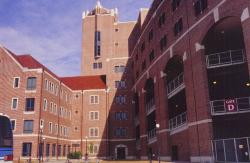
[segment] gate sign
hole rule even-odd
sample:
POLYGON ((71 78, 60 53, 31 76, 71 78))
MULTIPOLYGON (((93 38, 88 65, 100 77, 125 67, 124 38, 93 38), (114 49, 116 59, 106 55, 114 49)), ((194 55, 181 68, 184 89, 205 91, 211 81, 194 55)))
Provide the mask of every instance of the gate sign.
POLYGON ((237 106, 236 101, 235 99, 228 99, 226 100, 225 101, 225 105, 227 112, 236 112, 237 111, 236 104, 237 106))

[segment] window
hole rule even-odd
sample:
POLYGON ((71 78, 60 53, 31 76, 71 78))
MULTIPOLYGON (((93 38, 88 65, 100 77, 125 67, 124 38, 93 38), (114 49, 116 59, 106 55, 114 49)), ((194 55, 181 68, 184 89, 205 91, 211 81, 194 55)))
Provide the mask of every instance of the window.
POLYGON ((61 145, 58 145, 57 152, 58 156, 61 156, 61 145))
POLYGON ((124 73, 125 71, 125 66, 123 65, 118 65, 120 66, 115 66, 114 70, 116 74, 117 73, 124 73))
POLYGON ((99 31, 95 31, 95 57, 100 57, 101 53, 101 32, 99 31))
POLYGON ((115 99, 116 103, 117 104, 125 104, 126 102, 126 97, 123 95, 119 95, 118 97, 117 95, 115 99))
POLYGON ((90 98, 90 104, 99 104, 99 96, 97 95, 91 95, 90 98))
POLYGON ((181 33, 183 29, 183 24, 182 19, 181 17, 178 21, 177 23, 176 21, 174 28, 174 33, 176 37, 179 33, 181 33))
POLYGON ((53 107, 52 113, 53 111, 56 116, 57 114, 57 104, 54 104, 54 109, 53 107))
POLYGON ((43 108, 44 111, 48 110, 47 109, 47 99, 44 99, 43 108))
POLYGON ((25 111, 34 111, 35 99, 36 98, 26 98, 26 104, 25 111))
POLYGON ((23 133, 33 133, 33 120, 24 120, 24 127, 23 125, 24 129, 23 127, 23 133))
POLYGON ((162 52, 166 47, 167 45, 167 36, 165 35, 161 38, 160 43, 160 48, 162 52))
POLYGON ((142 71, 145 70, 146 66, 146 62, 145 59, 142 63, 141 67, 142 71))
POLYGON ((150 63, 155 57, 154 50, 152 50, 149 55, 149 57, 150 63))
POLYGON ((179 7, 181 0, 172 0, 172 11, 174 11, 178 8, 176 7, 179 7))
POLYGON ((53 102, 50 102, 50 112, 53 113, 53 102))
POLYGON ((127 113, 123 112, 116 112, 115 115, 115 120, 127 120, 128 118, 127 113))
POLYGON ((16 120, 11 120, 11 126, 13 131, 15 131, 16 127, 16 120))
POLYGON ((44 128, 44 120, 42 118, 40 121, 40 129, 44 128))
POLYGON ((97 111, 92 111, 90 112, 89 113, 89 119, 92 120, 99 120, 99 112, 97 111))
POLYGON ((126 128, 123 128, 119 127, 121 128, 116 128, 115 132, 115 136, 122 137, 126 136, 127 132, 126 128))
POLYGON ((158 23, 159 28, 161 28, 165 23, 165 14, 166 16, 165 12, 161 14, 159 18, 158 23))
POLYGON ((50 144, 46 144, 46 157, 49 157, 50 155, 50 144))
POLYGON ((207 7, 207 0, 198 0, 194 5, 195 12, 195 16, 197 16, 203 13, 203 12, 207 7))
POLYGON ((13 86, 13 88, 19 88, 19 85, 20 77, 14 77, 13 86))
POLYGON ((115 81, 115 88, 119 89, 123 89, 126 88, 126 82, 124 81, 115 81))
POLYGON ((97 62, 99 63, 93 63, 93 69, 102 69, 102 62, 97 62))
POLYGON ((52 133, 53 131, 53 126, 52 122, 49 122, 49 133, 52 133))
POLYGON ((89 148, 89 153, 93 155, 93 154, 97 154, 99 150, 99 146, 96 144, 94 144, 94 145, 90 143, 89 146, 88 150, 89 148))
POLYGON ((32 143, 23 143, 22 154, 22 156, 27 157, 27 156, 31 156, 32 147, 32 143))
POLYGON ((154 33, 153 34, 153 29, 151 29, 149 33, 148 38, 149 42, 153 39, 154 33))
POLYGON ((12 98, 12 107, 11 108, 15 110, 18 108, 18 98, 12 98))
POLYGON ((89 136, 92 137, 98 137, 99 133, 99 128, 90 128, 89 131, 89 136))
POLYGON ((56 144, 53 144, 52 147, 52 157, 55 157, 56 155, 56 144))
POLYGON ((35 90, 36 88, 36 77, 29 77, 27 80, 27 90, 35 90))
POLYGON ((58 134, 58 124, 55 124, 55 134, 58 134))
POLYGON ((143 42, 141 46, 141 51, 142 53, 145 49, 145 42, 143 42))
POLYGON ((44 86, 45 90, 48 90, 48 81, 49 80, 45 79, 45 83, 44 86))

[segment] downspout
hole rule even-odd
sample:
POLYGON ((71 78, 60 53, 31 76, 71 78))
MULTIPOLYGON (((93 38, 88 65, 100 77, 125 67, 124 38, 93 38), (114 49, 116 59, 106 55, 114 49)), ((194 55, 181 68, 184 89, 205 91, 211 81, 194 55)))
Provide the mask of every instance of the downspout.
MULTIPOLYGON (((82 95, 81 102, 81 115, 80 120, 81 118, 80 122, 81 120, 80 129, 81 127, 80 131, 81 133, 80 134, 80 138, 81 136, 80 141, 81 141, 80 144, 81 149, 80 150, 83 155, 83 103, 84 105, 83 98, 84 92, 85 91, 81 90, 81 97, 82 95)), ((87 150, 86 153, 87 155, 87 150)))

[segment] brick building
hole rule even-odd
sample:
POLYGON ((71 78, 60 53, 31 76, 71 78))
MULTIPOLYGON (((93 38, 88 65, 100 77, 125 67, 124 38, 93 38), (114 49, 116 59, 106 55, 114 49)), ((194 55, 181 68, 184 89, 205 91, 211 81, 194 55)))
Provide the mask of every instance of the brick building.
POLYGON ((250 51, 248 35, 250 35, 249 0, 234 1, 230 0, 154 0, 150 8, 140 10, 137 22, 119 22, 117 9, 106 9, 98 2, 96 6, 92 11, 83 13, 82 59, 81 76, 73 77, 59 77, 29 55, 15 55, 4 47, 0 48, 0 107, 0 113, 6 114, 12 120, 14 137, 14 159, 37 159, 42 154, 44 159, 64 159, 69 152, 80 151, 84 154, 88 153, 91 158, 114 159, 158 159, 172 161, 211 162, 217 161, 224 162, 250 162, 250 127, 250 92, 249 67, 250 51))

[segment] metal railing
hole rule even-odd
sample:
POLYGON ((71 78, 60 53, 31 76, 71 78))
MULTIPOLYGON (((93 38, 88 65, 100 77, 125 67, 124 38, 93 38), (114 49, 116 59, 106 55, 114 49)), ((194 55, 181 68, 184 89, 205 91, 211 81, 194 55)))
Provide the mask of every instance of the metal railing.
POLYGON ((156 137, 156 128, 153 129, 149 131, 148 132, 148 140, 152 139, 156 137))
POLYGON ((210 101, 211 114, 213 115, 217 115, 230 114, 244 112, 250 112, 250 97, 242 97, 240 98, 230 99, 226 99, 210 101))
POLYGON ((169 96, 172 92, 173 92, 179 88, 184 85, 184 76, 182 72, 181 74, 180 74, 175 78, 167 84, 167 90, 169 96))
POLYGON ((241 138, 234 138, 224 139, 214 140, 213 139, 212 144, 215 162, 250 162, 250 154, 249 156, 250 150, 250 137, 245 137, 241 138))
POLYGON ((183 112, 185 113, 180 114, 169 120, 169 126, 170 130, 173 130, 187 123, 187 112, 183 112))
POLYGON ((145 106, 146 110, 147 115, 148 114, 152 112, 154 109, 155 111, 155 101, 153 97, 152 99, 149 99, 151 100, 146 103, 146 108, 145 106))
POLYGON ((244 63, 246 60, 245 54, 245 50, 244 49, 240 49, 238 50, 230 50, 222 52, 211 54, 207 55, 206 58, 207 68, 213 68, 227 66, 237 64, 244 63))

